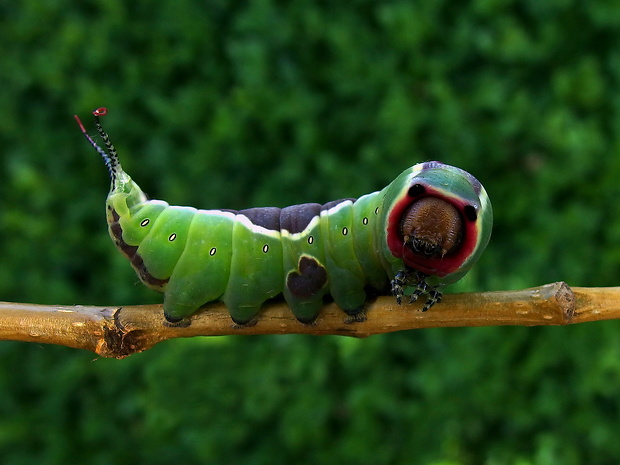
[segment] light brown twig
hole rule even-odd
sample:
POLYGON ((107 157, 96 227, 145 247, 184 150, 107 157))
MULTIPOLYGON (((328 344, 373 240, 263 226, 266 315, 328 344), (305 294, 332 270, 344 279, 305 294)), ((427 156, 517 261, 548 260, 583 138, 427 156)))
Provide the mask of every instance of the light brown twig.
POLYGON ((233 324, 224 305, 220 303, 211 304, 192 317, 189 326, 171 326, 164 323, 162 305, 144 305, 120 307, 61 306, 0 302, 0 340, 12 340, 56 344, 93 351, 103 357, 122 358, 148 349, 161 341, 181 337, 232 335, 287 334, 338 335, 360 337, 389 332, 421 328, 508 325, 562 325, 620 318, 620 287, 604 288, 571 288, 565 283, 560 282, 523 290, 445 295, 442 303, 423 313, 419 311, 421 304, 397 305, 393 297, 381 297, 367 306, 367 321, 360 323, 346 323, 344 313, 333 304, 326 304, 314 325, 304 325, 298 322, 284 302, 266 304, 254 326, 237 327, 233 324))

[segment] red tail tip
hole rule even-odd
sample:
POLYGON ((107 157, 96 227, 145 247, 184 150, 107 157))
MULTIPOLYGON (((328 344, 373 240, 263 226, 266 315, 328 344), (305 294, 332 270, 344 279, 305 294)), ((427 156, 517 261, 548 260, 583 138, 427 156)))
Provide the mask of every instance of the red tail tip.
POLYGON ((74 117, 78 124, 80 128, 83 133, 86 133, 86 131, 81 121, 77 115, 74 115, 74 117))

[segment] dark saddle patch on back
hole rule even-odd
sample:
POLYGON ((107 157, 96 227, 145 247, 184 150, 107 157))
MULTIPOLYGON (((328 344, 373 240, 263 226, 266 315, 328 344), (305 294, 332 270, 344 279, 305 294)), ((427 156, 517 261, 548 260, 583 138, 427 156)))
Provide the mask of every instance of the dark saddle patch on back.
POLYGON ((307 203, 282 208, 280 215, 280 226, 281 230, 286 230, 293 234, 302 232, 308 225, 313 218, 319 215, 322 207, 319 203, 307 203))
POLYGON ((280 224, 281 209, 276 207, 255 207, 257 208, 252 208, 241 210, 236 213, 246 216, 253 224, 274 231, 281 231, 280 224))
POLYGON ((221 211, 229 212, 246 216, 253 224, 269 230, 276 231, 286 230, 292 234, 300 233, 307 227, 314 217, 319 216, 322 211, 327 210, 345 201, 350 201, 354 202, 358 199, 352 198, 346 198, 328 202, 323 205, 316 203, 308 203, 289 206, 284 208, 272 207, 259 207, 240 210, 236 210, 222 209, 221 211))

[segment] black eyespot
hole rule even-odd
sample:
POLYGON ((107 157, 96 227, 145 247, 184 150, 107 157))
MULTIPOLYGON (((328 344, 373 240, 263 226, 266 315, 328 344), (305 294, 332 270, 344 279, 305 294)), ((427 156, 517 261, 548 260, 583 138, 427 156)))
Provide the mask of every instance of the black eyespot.
POLYGON ((471 205, 466 205, 464 208, 464 214, 467 220, 473 222, 477 220, 477 212, 475 207, 471 205))
POLYGON ((424 186, 420 184, 415 184, 409 188, 408 192, 408 196, 411 197, 416 197, 423 194, 426 190, 424 186))

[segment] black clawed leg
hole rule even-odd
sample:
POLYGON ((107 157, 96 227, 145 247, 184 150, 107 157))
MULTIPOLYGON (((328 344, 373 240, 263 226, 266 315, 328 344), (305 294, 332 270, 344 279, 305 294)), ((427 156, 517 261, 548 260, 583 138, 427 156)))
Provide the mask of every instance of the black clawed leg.
POLYGON ((398 305, 401 305, 405 287, 407 285, 409 274, 406 270, 399 271, 391 282, 391 289, 392 293, 395 297, 398 305))
POLYGON ((431 308, 434 304, 441 302, 442 296, 442 292, 440 291, 436 288, 432 288, 428 293, 429 298, 428 299, 421 311, 424 312, 431 308))
POLYGON ((420 278, 416 285, 416 289, 414 291, 411 295, 410 299, 410 303, 417 301, 419 297, 423 295, 428 293, 429 286, 428 285, 425 280, 425 276, 421 276, 418 278, 420 278))
POLYGON ((414 288, 409 297, 409 303, 415 302, 423 295, 428 295, 428 299, 420 311, 425 312, 436 303, 440 302, 443 294, 438 290, 438 286, 432 286, 428 284, 426 280, 429 276, 424 273, 407 268, 399 271, 391 282, 392 293, 396 298, 397 303, 400 305, 405 292, 406 288, 414 288))

